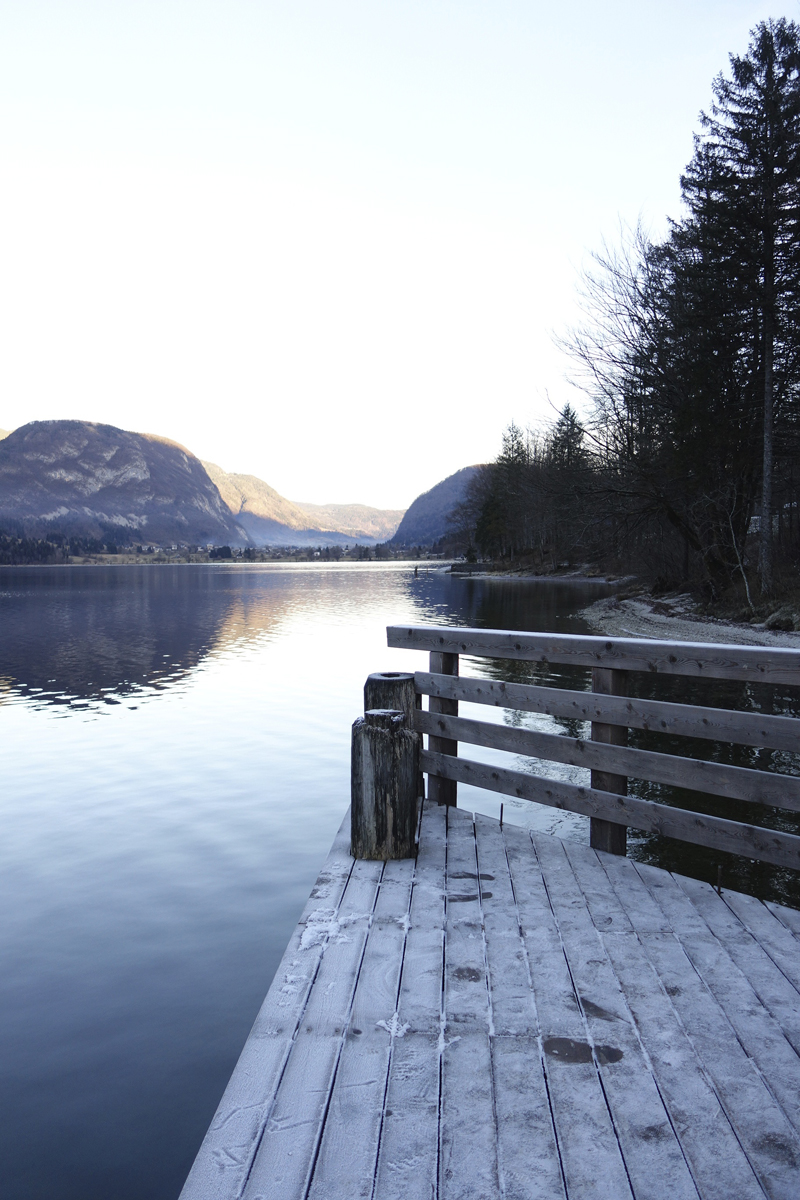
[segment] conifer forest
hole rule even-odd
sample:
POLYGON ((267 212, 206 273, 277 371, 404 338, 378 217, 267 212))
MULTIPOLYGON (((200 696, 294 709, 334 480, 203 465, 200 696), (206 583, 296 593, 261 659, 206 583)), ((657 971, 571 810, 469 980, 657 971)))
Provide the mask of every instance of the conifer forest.
POLYGON ((796 468, 800 438, 800 26, 785 18, 758 24, 744 56, 731 55, 728 69, 713 80, 711 109, 701 114, 692 157, 681 177, 682 215, 657 242, 641 228, 625 231, 595 256, 582 281, 584 321, 560 340, 572 363, 572 379, 587 397, 580 416, 568 405, 544 432, 508 426, 499 457, 479 473, 454 519, 462 550, 498 560, 527 562, 544 570, 568 563, 592 562, 637 573, 658 589, 687 587, 711 600, 753 608, 768 598, 800 591, 800 473, 796 468))

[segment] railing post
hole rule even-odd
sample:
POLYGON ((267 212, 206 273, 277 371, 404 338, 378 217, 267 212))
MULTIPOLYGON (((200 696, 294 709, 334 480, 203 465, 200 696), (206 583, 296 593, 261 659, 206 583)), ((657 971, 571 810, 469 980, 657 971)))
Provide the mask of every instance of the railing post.
POLYGON ((400 710, 379 709, 368 711, 354 722, 352 729, 351 788, 351 855, 355 858, 386 860, 414 857, 418 806, 419 752, 420 739, 418 734, 407 727, 406 715, 400 710))
MULTIPOLYGON (((443 779, 429 774, 428 796, 430 801, 449 806, 457 806, 457 781, 443 779)), ((459 672, 459 655, 454 653, 430 652, 430 673, 458 676, 459 672)), ((456 756, 458 752, 458 744, 455 740, 429 735, 429 751, 456 756)), ((458 701, 431 696, 429 700, 429 712, 458 716, 458 701)))
MULTIPOLYGON (((624 856, 627 849, 627 826, 597 818, 590 818, 590 844, 592 848, 624 856)), ((592 691, 607 695, 625 695, 627 672, 618 669, 592 668, 592 691)), ((628 731, 626 727, 604 723, 592 722, 592 740, 607 744, 622 746, 627 745, 628 731)), ((591 787, 622 795, 627 794, 627 777, 599 770, 591 770, 591 787)))

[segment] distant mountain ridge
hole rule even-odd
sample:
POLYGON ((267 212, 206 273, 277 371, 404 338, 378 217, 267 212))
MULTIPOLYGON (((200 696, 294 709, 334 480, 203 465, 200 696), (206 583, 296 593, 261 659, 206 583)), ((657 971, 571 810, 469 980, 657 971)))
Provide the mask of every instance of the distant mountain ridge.
POLYGON ((177 442, 155 435, 133 433, 100 423, 56 420, 30 423, 11 433, 0 430, 0 525, 37 537, 56 532, 128 543, 135 541, 249 545, 332 545, 386 541, 395 533, 404 511, 382 510, 364 505, 292 503, 256 476, 226 472, 215 463, 202 462, 177 442))
POLYGON ((243 526, 256 544, 291 544, 306 545, 360 543, 371 544, 389 539, 395 532, 403 515, 403 510, 382 510, 363 505, 320 505, 289 501, 259 478, 251 475, 226 472, 216 464, 203 460, 203 465, 235 519, 243 526))
POLYGON ((379 542, 389 540, 395 533, 404 515, 405 510, 384 510, 360 504, 329 504, 321 505, 296 501, 295 505, 309 516, 314 518, 314 523, 324 530, 338 530, 358 540, 371 540, 379 542))
POLYGON ((248 534, 235 520, 199 460, 184 447, 160 436, 133 433, 105 424, 73 420, 32 421, 0 440, 0 521, 21 528, 27 535, 42 536, 52 531, 128 542, 135 541, 248 544, 248 534))
POLYGON ((391 541, 392 546, 430 545, 440 540, 451 532, 449 517, 457 505, 463 501, 469 483, 482 468, 478 465, 463 468, 449 476, 415 499, 408 509, 391 541))

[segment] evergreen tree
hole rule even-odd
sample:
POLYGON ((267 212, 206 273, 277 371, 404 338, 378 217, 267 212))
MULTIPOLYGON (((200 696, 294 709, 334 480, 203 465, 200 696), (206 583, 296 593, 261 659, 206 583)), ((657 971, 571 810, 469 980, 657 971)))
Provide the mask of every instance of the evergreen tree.
POLYGON ((713 86, 715 100, 710 114, 701 114, 703 132, 696 140, 695 156, 682 180, 682 191, 693 218, 692 226, 698 248, 714 258, 714 276, 719 280, 719 266, 726 267, 726 292, 735 287, 741 321, 749 324, 749 365, 759 382, 762 434, 760 569, 762 592, 769 595, 773 585, 773 496, 775 425, 797 370, 800 345, 800 196, 800 29, 793 21, 782 20, 762 22, 753 32, 746 57, 731 56, 731 77, 718 76, 713 86))

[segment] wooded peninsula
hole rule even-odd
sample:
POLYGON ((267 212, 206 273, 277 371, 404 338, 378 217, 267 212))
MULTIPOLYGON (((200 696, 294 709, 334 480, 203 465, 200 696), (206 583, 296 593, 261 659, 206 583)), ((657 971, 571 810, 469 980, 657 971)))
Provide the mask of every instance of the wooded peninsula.
POLYGON ((720 611, 757 616, 800 593, 797 455, 800 433, 800 26, 781 18, 757 25, 745 56, 731 55, 729 69, 714 80, 711 110, 701 114, 693 155, 680 180, 685 216, 672 222, 663 241, 651 240, 642 228, 627 231, 597 254, 583 280, 584 323, 559 340, 574 364, 572 379, 587 395, 587 416, 581 419, 568 404, 544 432, 508 426, 498 458, 475 475, 455 516, 456 541, 464 553, 548 571, 568 562, 592 562, 648 580, 654 591, 691 590, 720 611))

